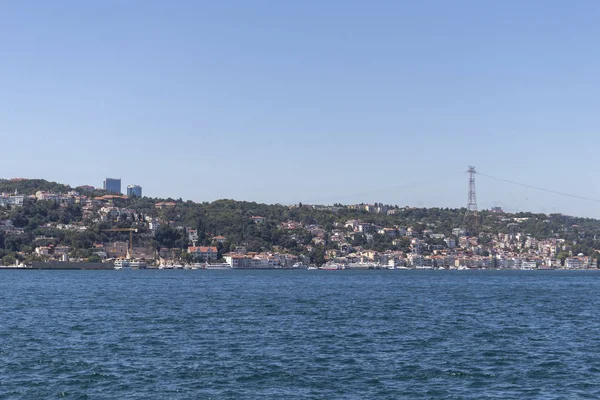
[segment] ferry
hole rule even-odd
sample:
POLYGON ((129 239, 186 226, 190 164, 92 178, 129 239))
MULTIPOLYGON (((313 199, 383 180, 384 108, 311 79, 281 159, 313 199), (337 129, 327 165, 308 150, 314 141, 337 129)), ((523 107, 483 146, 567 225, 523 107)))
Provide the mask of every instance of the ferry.
POLYGON ((327 263, 318 268, 321 270, 341 270, 346 268, 342 265, 335 263, 327 263))
POLYGON ((145 261, 137 260, 133 260, 131 261, 130 262, 130 268, 133 269, 145 269, 147 268, 147 264, 145 261))
POLYGON ((376 266, 372 263, 369 263, 360 262, 356 263, 352 263, 348 264, 347 268, 350 269, 374 269, 375 267, 376 266))
POLYGON ((226 263, 221 263, 209 264, 208 262, 204 264, 204 269, 211 270, 227 270, 232 269, 230 264, 226 263))
POLYGON ((131 264, 129 260, 125 260, 121 259, 122 260, 116 260, 114 263, 114 269, 116 270, 131 269, 131 264))
POLYGON ((147 268, 147 264, 145 261, 139 260, 119 259, 121 260, 116 260, 114 263, 114 270, 133 269, 143 269, 147 268))

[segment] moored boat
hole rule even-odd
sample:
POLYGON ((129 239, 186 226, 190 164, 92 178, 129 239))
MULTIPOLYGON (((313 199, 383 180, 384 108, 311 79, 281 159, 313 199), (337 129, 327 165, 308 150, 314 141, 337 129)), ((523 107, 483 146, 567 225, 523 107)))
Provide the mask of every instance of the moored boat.
POLYGON ((204 264, 204 269, 209 270, 227 270, 232 269, 230 264, 226 263, 217 263, 211 264, 207 262, 207 263, 204 264))
POLYGON ((114 269, 116 270, 131 269, 131 263, 129 260, 121 259, 120 260, 116 260, 114 263, 114 269))
POLYGON ((340 264, 334 263, 327 263, 318 268, 321 270, 339 270, 344 269, 344 266, 340 264))

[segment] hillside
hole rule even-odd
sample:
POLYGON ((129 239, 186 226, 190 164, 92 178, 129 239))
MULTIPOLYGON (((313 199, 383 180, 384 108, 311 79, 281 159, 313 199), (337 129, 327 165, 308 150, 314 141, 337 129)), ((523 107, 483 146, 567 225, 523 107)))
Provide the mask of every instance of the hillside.
MULTIPOLYGON (((560 214, 506 213, 479 212, 477 221, 465 219, 466 209, 414 208, 379 204, 322 206, 302 205, 289 206, 230 200, 199 203, 179 200, 150 198, 108 199, 93 197, 99 193, 67 197, 54 201, 44 201, 27 198, 23 207, 0 207, 0 220, 6 225, 0 232, 0 258, 5 255, 24 257, 40 245, 39 238, 50 238, 49 243, 68 247, 71 255, 89 258, 97 244, 127 239, 129 234, 102 231, 106 229, 135 227, 139 231, 134 244, 155 249, 176 248, 185 251, 192 242, 198 245, 215 245, 214 236, 224 236, 226 241, 218 244, 219 257, 241 245, 252 252, 281 251, 298 255, 303 254, 322 261, 326 251, 338 249, 343 242, 357 250, 420 252, 427 256, 435 251, 457 252, 448 245, 449 237, 459 244, 461 237, 474 237, 468 244, 460 244, 468 254, 498 254, 507 248, 519 255, 528 249, 539 245, 535 242, 551 241, 557 250, 573 254, 596 255, 596 249, 600 249, 600 220, 571 217, 560 214), (262 217, 259 224, 253 217, 262 217), (196 230, 192 241, 191 230, 196 230)), ((41 190, 65 194, 71 187, 58 183, 35 179, 19 181, 0 180, 0 192, 31 194, 41 190)))

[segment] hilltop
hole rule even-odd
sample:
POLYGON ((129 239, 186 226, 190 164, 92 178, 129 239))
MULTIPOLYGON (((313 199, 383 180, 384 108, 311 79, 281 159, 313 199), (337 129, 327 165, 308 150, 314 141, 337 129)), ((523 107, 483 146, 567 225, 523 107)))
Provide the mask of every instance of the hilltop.
POLYGON ((14 179, 0 179, 0 193, 13 193, 17 191, 21 194, 29 195, 34 194, 38 191, 67 192, 72 188, 68 185, 52 182, 42 179, 32 179, 16 178, 14 179))

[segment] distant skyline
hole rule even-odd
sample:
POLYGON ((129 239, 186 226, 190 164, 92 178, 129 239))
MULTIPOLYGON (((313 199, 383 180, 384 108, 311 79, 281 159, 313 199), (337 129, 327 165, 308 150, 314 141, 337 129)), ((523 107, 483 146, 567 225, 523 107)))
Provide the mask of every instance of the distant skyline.
MULTIPOLYGON (((109 1, 81 2, 66 0, 58 2, 25 1, 0 3, 0 88, 0 132, 1 138, 0 177, 42 178, 75 186, 88 184, 99 188, 107 176, 121 177, 123 184, 141 184, 146 196, 208 201, 224 198, 272 203, 343 203, 376 202, 423 207, 465 207, 467 202, 467 167, 474 164, 481 173, 539 187, 600 200, 600 187, 594 184, 596 154, 600 144, 599 54, 594 51, 599 34, 600 3, 589 0, 574 2, 547 0, 488 2, 466 1, 340 1, 269 2, 265 0, 217 2, 109 1)), ((600 218, 599 202, 560 196, 477 176, 478 207, 502 206, 507 211, 554 212, 600 218)))

